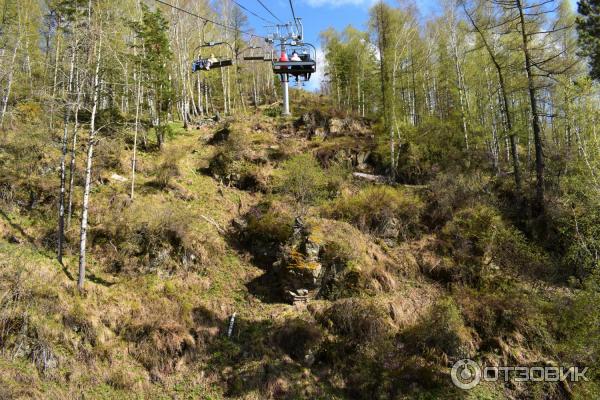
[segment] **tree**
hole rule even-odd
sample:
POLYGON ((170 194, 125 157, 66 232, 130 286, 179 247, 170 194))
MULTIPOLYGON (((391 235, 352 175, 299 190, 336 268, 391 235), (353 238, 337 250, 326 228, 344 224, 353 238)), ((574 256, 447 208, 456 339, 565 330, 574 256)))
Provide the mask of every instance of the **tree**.
POLYGON ((505 73, 504 68, 500 63, 498 56, 491 46, 484 30, 477 24, 463 3, 464 10, 469 20, 479 35, 488 54, 493 64, 497 74, 500 94, 502 100, 501 107, 503 111, 506 128, 510 142, 510 148, 513 165, 513 172, 515 181, 515 185, 517 192, 521 192, 521 177, 518 156, 518 152, 513 124, 513 117, 510 108, 507 87, 505 80, 505 73))
POLYGON ((392 112, 390 108, 392 97, 390 82, 392 82, 390 65, 393 51, 390 41, 390 30, 393 24, 391 7, 380 1, 371 9, 371 27, 375 36, 376 43, 379 56, 379 73, 381 97, 381 103, 384 131, 389 135, 390 157, 390 177, 395 180, 396 171, 395 158, 395 138, 392 119, 392 112))
POLYGON ((579 35, 579 42, 582 56, 589 57, 590 75, 593 79, 600 81, 600 0, 581 0, 578 4, 578 11, 581 16, 577 20, 577 28, 579 35))
POLYGON ((167 127, 167 116, 171 106, 173 95, 169 69, 172 55, 169 43, 168 31, 169 25, 159 9, 152 13, 146 5, 142 3, 142 21, 133 23, 134 30, 143 47, 143 52, 139 56, 141 60, 142 70, 146 78, 149 93, 152 97, 156 134, 158 147, 162 148, 167 127))
POLYGON ((92 166, 94 149, 96 142, 96 136, 97 132, 96 125, 96 121, 99 99, 101 63, 102 57, 102 36, 100 36, 96 52, 95 70, 93 80, 93 93, 92 108, 90 122, 90 132, 88 142, 88 147, 86 161, 85 178, 82 211, 80 235, 80 249, 79 262, 78 289, 82 292, 84 284, 86 271, 86 250, 88 222, 89 204, 91 185, 92 166))

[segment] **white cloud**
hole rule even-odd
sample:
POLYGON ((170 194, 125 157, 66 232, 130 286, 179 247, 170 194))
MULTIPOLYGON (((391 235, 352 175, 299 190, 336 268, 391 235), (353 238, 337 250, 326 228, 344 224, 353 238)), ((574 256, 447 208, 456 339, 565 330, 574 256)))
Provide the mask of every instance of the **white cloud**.
POLYGON ((304 89, 315 92, 321 89, 321 83, 324 78, 324 74, 326 67, 326 61, 324 52, 319 46, 316 50, 316 58, 317 66, 316 73, 312 75, 310 81, 305 84, 304 89))
POLYGON ((368 6, 374 3, 377 0, 304 0, 308 5, 315 8, 320 7, 329 6, 327 7, 335 8, 349 5, 358 6, 366 5, 368 6))

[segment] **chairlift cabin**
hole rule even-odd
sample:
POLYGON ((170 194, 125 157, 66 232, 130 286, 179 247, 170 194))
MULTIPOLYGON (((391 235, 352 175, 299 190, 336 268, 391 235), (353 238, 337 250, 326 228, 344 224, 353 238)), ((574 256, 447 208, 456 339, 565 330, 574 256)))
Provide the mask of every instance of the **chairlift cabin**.
MULTIPOLYGON (((201 70, 208 71, 214 69, 226 67, 233 65, 233 61, 232 57, 227 58, 222 56, 216 57, 211 54, 211 56, 203 59, 200 55, 192 64, 192 72, 203 71, 201 70)), ((194 49, 194 54, 199 48, 214 47, 218 46, 227 45, 230 49, 233 55, 233 48, 229 43, 225 42, 208 42, 200 45, 194 49)))
POLYGON ((271 57, 265 51, 263 47, 257 46, 251 46, 241 52, 242 54, 249 50, 249 54, 244 54, 242 58, 245 61, 260 61, 262 62, 267 61, 271 61, 271 57))
POLYGON ((282 51, 280 58, 272 62, 272 67, 275 74, 283 75, 286 74, 294 76, 298 82, 300 78, 304 81, 309 81, 312 74, 316 72, 316 50, 313 45, 306 43, 300 44, 290 44, 286 46, 290 50, 286 51, 282 51), (297 57, 292 56, 296 53, 297 57))

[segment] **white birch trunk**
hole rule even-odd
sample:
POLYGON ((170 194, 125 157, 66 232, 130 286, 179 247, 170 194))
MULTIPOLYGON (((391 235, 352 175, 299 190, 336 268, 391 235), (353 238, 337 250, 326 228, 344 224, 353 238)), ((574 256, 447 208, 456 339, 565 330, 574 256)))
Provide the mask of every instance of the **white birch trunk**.
POLYGON ((99 77, 100 73, 100 66, 102 50, 102 38, 100 38, 94 78, 94 86, 93 103, 90 124, 90 134, 88 146, 85 175, 84 193, 83 198, 80 237, 79 273, 77 286, 79 291, 83 291, 86 269, 86 247, 87 237, 88 219, 89 203, 91 184, 93 153, 95 142, 96 131, 95 122, 97 112, 98 104, 100 81, 99 77))

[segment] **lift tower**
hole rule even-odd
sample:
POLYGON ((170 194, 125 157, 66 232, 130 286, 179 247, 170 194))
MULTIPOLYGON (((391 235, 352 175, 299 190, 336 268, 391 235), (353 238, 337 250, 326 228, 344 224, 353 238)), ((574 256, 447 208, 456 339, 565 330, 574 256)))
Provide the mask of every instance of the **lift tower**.
MULTIPOLYGON (((297 18, 294 24, 290 23, 280 24, 271 27, 274 32, 266 37, 265 42, 275 45, 277 43, 280 47, 281 53, 278 59, 280 61, 287 61, 286 46, 289 45, 296 45, 296 43, 302 41, 303 33, 303 29, 300 18, 297 18)), ((289 100, 289 73, 280 72, 279 73, 282 85, 283 93, 283 106, 282 115, 290 115, 289 100)))

